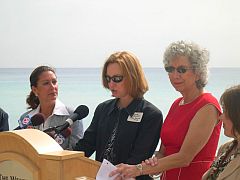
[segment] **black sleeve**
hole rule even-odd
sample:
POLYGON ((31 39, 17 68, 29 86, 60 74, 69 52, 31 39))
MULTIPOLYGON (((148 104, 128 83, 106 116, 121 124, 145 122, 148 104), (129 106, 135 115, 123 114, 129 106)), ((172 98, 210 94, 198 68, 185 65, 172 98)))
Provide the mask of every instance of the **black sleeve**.
POLYGON ((133 149, 129 158, 127 161, 128 164, 137 164, 146 159, 152 156, 158 144, 160 136, 160 132, 162 125, 163 121, 163 117, 161 111, 157 109, 146 109, 144 118, 142 121, 142 125, 139 127, 138 134, 135 141, 133 149))
POLYGON ((96 109, 94 113, 94 115, 92 121, 90 125, 86 130, 84 133, 84 134, 83 138, 78 141, 74 149, 76 151, 84 151, 86 157, 90 157, 96 150, 96 146, 97 132, 99 118, 101 114, 102 110, 101 103, 96 109))
POLYGON ((8 131, 9 130, 8 115, 7 113, 0 108, 0 132, 4 131, 8 131))

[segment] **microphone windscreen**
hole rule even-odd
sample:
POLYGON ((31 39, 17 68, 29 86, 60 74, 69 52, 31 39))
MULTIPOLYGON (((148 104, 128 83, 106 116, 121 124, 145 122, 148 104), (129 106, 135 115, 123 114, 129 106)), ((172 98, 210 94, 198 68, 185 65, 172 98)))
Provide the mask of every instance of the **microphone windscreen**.
POLYGON ((78 119, 82 119, 86 117, 89 113, 89 108, 85 105, 81 105, 79 106, 78 106, 74 112, 74 113, 78 114, 78 119))
POLYGON ((45 118, 44 114, 40 113, 39 113, 35 114, 35 115, 31 117, 31 121, 33 126, 38 126, 43 123, 44 123, 45 119, 45 118))

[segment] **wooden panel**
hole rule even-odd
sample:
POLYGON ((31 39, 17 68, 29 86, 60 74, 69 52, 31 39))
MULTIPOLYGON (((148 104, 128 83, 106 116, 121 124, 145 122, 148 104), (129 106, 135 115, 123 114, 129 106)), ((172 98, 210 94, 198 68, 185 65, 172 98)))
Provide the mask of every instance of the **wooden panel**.
POLYGON ((34 180, 67 180, 74 179, 78 177, 83 177, 90 179, 95 179, 98 170, 100 166, 100 163, 85 157, 83 152, 71 151, 63 150, 59 144, 54 140, 46 134, 41 131, 33 129, 26 129, 22 130, 3 132, 0 133, 0 163, 7 160, 12 160, 18 162, 25 167, 31 172, 33 173, 34 180))

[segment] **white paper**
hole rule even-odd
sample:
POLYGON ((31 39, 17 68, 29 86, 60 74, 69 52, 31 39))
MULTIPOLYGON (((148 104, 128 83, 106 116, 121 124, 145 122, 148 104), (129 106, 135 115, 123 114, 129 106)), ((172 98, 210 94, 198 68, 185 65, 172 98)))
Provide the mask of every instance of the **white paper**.
POLYGON ((97 174, 96 179, 97 180, 114 180, 114 177, 115 179, 118 175, 117 173, 115 176, 109 177, 110 172, 111 172, 116 169, 117 169, 113 164, 105 159, 104 159, 97 174))

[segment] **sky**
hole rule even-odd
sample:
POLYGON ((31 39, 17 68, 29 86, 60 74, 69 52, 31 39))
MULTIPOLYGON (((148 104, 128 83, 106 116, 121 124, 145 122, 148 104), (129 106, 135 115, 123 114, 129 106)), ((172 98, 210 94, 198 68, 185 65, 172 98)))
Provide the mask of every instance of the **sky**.
POLYGON ((139 59, 143 67, 163 67, 162 58, 165 49, 171 42, 182 40, 193 41, 210 51, 209 67, 240 67, 240 55, 239 51, 240 45, 240 0, 234 0, 137 0, 0 0, 0 68, 14 68, 35 67, 39 65, 49 65, 58 68, 102 67, 105 60, 113 53, 117 51, 129 51, 135 54, 139 59))

